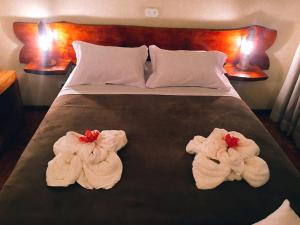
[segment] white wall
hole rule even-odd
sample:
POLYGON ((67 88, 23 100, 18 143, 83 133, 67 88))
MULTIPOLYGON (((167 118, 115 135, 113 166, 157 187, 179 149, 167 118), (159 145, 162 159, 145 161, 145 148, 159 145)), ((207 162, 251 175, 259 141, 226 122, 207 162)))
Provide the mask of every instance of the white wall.
POLYGON ((286 75, 292 58, 300 39, 300 19, 299 14, 300 0, 254 0, 250 1, 236 0, 133 0, 28 0, 1 0, 0 13, 0 50, 5 53, 0 59, 0 69, 16 69, 19 74, 19 79, 25 104, 41 105, 50 103, 59 90, 59 83, 66 78, 62 76, 53 77, 23 74, 22 67, 18 62, 18 53, 22 44, 13 36, 12 21, 31 21, 43 17, 48 18, 48 21, 64 20, 82 23, 113 24, 144 25, 149 26, 215 28, 231 28, 257 24, 278 30, 278 36, 275 43, 268 52, 271 60, 271 66, 268 72, 269 79, 265 81, 251 82, 232 82, 241 96, 252 108, 265 109, 271 108, 286 75), (144 18, 144 9, 149 6, 158 8, 160 14, 158 18, 144 18))

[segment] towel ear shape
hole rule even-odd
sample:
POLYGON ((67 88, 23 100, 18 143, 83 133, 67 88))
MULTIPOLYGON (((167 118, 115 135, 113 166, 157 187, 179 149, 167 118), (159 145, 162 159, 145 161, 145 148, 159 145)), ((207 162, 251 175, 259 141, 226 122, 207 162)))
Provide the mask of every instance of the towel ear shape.
POLYGON ((116 152, 122 148, 126 145, 128 141, 126 135, 126 133, 122 130, 105 130, 101 132, 101 138, 100 138, 96 141, 99 143, 101 143, 106 146, 108 151, 112 151, 116 152))
POLYGON ((200 152, 201 148, 199 148, 202 143, 206 140, 206 138, 202 136, 196 136, 191 140, 190 140, 186 147, 186 152, 193 155, 194 154, 198 154, 200 152))
POLYGON ((209 136, 203 142, 198 148, 199 148, 199 151, 213 159, 218 159, 217 156, 218 153, 227 150, 227 146, 224 137, 227 132, 225 129, 223 129, 215 128, 209 136))
POLYGON ((245 160, 245 168, 243 173, 242 176, 251 186, 255 187, 259 187, 263 185, 269 180, 270 174, 268 166, 266 162, 262 159, 256 156, 255 156, 245 160))
POLYGON ((207 138, 214 139, 220 139, 224 140, 224 144, 225 142, 224 137, 228 132, 227 130, 218 128, 215 128, 207 138))
POLYGON ((58 139, 55 143, 53 147, 54 154, 57 155, 60 153, 68 153, 73 154, 79 152, 82 147, 80 142, 79 139, 79 138, 81 135, 75 132, 69 131, 71 132, 67 132, 66 135, 58 139))

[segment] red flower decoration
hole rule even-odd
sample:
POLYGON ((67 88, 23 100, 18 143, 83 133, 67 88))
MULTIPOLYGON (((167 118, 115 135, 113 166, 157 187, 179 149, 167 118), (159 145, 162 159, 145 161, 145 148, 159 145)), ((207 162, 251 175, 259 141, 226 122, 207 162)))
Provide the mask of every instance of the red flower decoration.
POLYGON ((230 148, 238 146, 239 138, 229 135, 231 134, 226 134, 225 136, 225 140, 226 142, 228 147, 230 148))
POLYGON ((79 138, 80 141, 86 143, 88 143, 96 141, 100 133, 98 130, 96 130, 92 131, 88 129, 85 131, 85 135, 80 137, 79 138))

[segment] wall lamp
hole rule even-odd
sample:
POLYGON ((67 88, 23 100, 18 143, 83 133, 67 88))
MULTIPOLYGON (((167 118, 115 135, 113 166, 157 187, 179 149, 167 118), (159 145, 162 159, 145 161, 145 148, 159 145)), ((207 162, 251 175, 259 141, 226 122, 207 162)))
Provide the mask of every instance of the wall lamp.
POLYGON ((44 21, 40 21, 38 24, 38 45, 41 51, 41 65, 46 67, 50 67, 56 65, 56 61, 55 59, 51 59, 50 54, 52 47, 54 41, 57 40, 57 32, 53 31, 49 28, 47 26, 44 21))
POLYGON ((250 61, 250 57, 252 52, 253 53, 255 47, 254 43, 254 39, 255 31, 252 29, 251 29, 246 36, 241 38, 240 47, 240 62, 238 65, 239 69, 243 70, 247 70, 251 68, 250 61))

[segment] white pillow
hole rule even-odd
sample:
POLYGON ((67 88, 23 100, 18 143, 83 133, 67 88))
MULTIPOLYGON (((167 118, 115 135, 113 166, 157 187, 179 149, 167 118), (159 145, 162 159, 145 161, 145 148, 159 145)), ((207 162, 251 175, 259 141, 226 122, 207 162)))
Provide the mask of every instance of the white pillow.
POLYGON ((149 48, 153 71, 146 83, 146 86, 150 88, 174 86, 198 86, 210 88, 227 89, 222 80, 222 76, 224 76, 224 71, 223 66, 227 57, 224 53, 217 51, 189 51, 181 50, 173 51, 161 49, 152 44, 149 48))
POLYGON ((77 59, 77 63, 68 80, 66 86, 73 86, 83 84, 120 84, 141 87, 145 87, 144 70, 144 65, 148 55, 148 48, 144 46, 132 48, 105 46, 96 45, 80 41, 74 41, 73 44, 77 59))
POLYGON ((288 200, 286 199, 278 209, 264 219, 252 225, 300 225, 300 219, 290 206, 290 204, 288 200))

